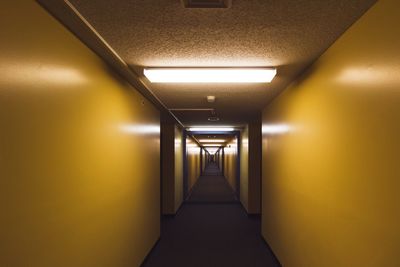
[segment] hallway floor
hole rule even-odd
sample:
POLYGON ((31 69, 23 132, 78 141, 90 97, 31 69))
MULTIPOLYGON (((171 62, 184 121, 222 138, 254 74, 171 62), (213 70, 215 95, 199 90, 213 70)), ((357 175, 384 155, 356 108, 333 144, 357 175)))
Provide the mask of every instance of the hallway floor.
POLYGON ((222 176, 221 172, 216 164, 210 164, 205 170, 203 175, 199 178, 194 186, 192 191, 186 203, 223 203, 234 202, 237 204, 238 200, 237 200, 236 196, 224 177, 222 176))
POLYGON ((203 176, 199 178, 189 198, 174 217, 164 217, 162 221, 161 238, 143 265, 147 267, 182 267, 258 267, 279 266, 266 245, 262 240, 260 234, 260 219, 247 216, 242 206, 237 200, 225 178, 221 176, 216 166, 211 165, 203 176))

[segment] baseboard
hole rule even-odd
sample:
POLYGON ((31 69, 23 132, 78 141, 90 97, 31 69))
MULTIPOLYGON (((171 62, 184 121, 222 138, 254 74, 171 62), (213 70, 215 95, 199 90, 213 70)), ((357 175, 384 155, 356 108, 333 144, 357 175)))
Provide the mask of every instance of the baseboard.
POLYGON ((239 201, 240 205, 248 217, 248 218, 257 219, 261 219, 261 213, 249 213, 245 207, 244 206, 243 204, 239 199, 238 203, 239 201))
POLYGON ((183 206, 185 202, 183 200, 180 205, 176 211, 175 214, 175 216, 180 213, 181 209, 183 206))
POLYGON ((153 251, 159 242, 161 237, 159 237, 148 253, 140 265, 140 267, 144 266, 144 265, 148 260, 153 251))
POLYGON ((172 218, 176 216, 180 211, 182 207, 185 202, 183 201, 178 208, 175 213, 162 213, 161 216, 167 218, 172 218))
POLYGON ((261 233, 260 236, 260 237, 263 242, 267 247, 267 248, 272 255, 273 255, 274 259, 278 265, 278 266, 283 267, 283 266, 280 262, 276 255, 268 243, 262 235, 261 233))

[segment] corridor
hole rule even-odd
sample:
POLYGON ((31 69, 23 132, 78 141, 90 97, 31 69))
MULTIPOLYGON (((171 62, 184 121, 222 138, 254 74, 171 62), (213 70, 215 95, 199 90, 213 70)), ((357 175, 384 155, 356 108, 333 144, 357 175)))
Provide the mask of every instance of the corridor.
POLYGON ((242 266, 255 267, 280 267, 273 255, 260 236, 261 230, 260 218, 256 216, 248 216, 224 177, 220 176, 221 172, 216 163, 211 163, 205 170, 204 175, 200 177, 194 186, 192 192, 187 200, 173 217, 164 217, 161 222, 161 238, 144 263, 143 267, 171 266, 182 267, 190 266, 199 267, 205 266, 216 267, 238 267, 242 266))
POLYGON ((400 0, 38 0, 1 1, 0 16, 0 267, 336 267, 400 267, 400 0))

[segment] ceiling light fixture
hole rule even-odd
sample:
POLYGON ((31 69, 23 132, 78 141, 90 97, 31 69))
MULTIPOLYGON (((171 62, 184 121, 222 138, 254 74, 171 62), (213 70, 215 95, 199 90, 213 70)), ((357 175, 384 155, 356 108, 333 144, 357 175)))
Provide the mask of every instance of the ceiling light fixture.
POLYGON ((224 144, 202 144, 202 146, 207 147, 213 147, 217 148, 222 146, 224 144))
POLYGON ((222 139, 199 139, 199 142, 206 143, 222 143, 227 141, 223 139, 222 139))
POLYGON ((211 103, 215 102, 216 97, 214 96, 207 96, 207 102, 211 103))
POLYGON ((276 68, 150 68, 148 69, 144 69, 144 75, 153 83, 270 83, 276 74, 276 68))
POLYGON ((188 129, 189 131, 198 132, 228 132, 236 130, 232 127, 192 127, 188 129))

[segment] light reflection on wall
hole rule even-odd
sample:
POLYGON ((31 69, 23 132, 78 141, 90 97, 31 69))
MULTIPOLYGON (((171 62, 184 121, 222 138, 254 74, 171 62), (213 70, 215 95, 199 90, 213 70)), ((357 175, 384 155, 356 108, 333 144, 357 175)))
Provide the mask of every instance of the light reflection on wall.
POLYGON ((13 61, 11 62, 2 62, 0 65, 0 73, 1 71, 0 81, 6 83, 15 83, 17 84, 28 85, 46 83, 53 83, 59 85, 83 84, 87 82, 87 79, 79 70, 67 67, 40 63, 36 64, 32 64, 21 62, 17 62, 13 61))
POLYGON ((224 148, 224 173, 231 187, 235 190, 237 190, 236 180, 237 176, 237 163, 238 143, 236 138, 235 138, 229 142, 224 148))
POLYGON ((200 148, 197 143, 194 142, 189 139, 187 139, 187 143, 186 144, 187 150, 189 154, 196 154, 200 153, 200 148))
POLYGON ((248 138, 243 138, 242 140, 242 144, 244 147, 248 147, 249 146, 249 142, 248 138))
POLYGON ((286 124, 266 124, 262 125, 262 135, 278 135, 287 133, 292 130, 292 127, 286 124))
POLYGON ((120 131, 126 133, 130 134, 145 135, 159 135, 160 133, 160 125, 155 125, 137 124, 125 124, 127 125, 122 125, 119 127, 120 131))
POLYGON ((400 66, 387 65, 389 66, 383 66, 357 67, 353 67, 345 69, 339 73, 336 79, 339 83, 345 84, 365 86, 379 86, 379 88, 382 86, 399 86, 400 82, 400 77, 397 75, 400 71, 400 66))
POLYGON ((200 147, 190 147, 192 148, 188 148, 188 153, 191 154, 196 154, 200 153, 200 147))
POLYGON ((174 140, 175 146, 181 146, 182 142, 181 139, 176 139, 174 140))
POLYGON ((233 139, 228 143, 227 144, 224 148, 224 153, 230 155, 236 154, 237 152, 237 146, 238 142, 236 138, 233 139))
POLYGON ((229 145, 224 148, 224 153, 227 154, 232 154, 236 151, 236 147, 232 146, 233 145, 229 145))

